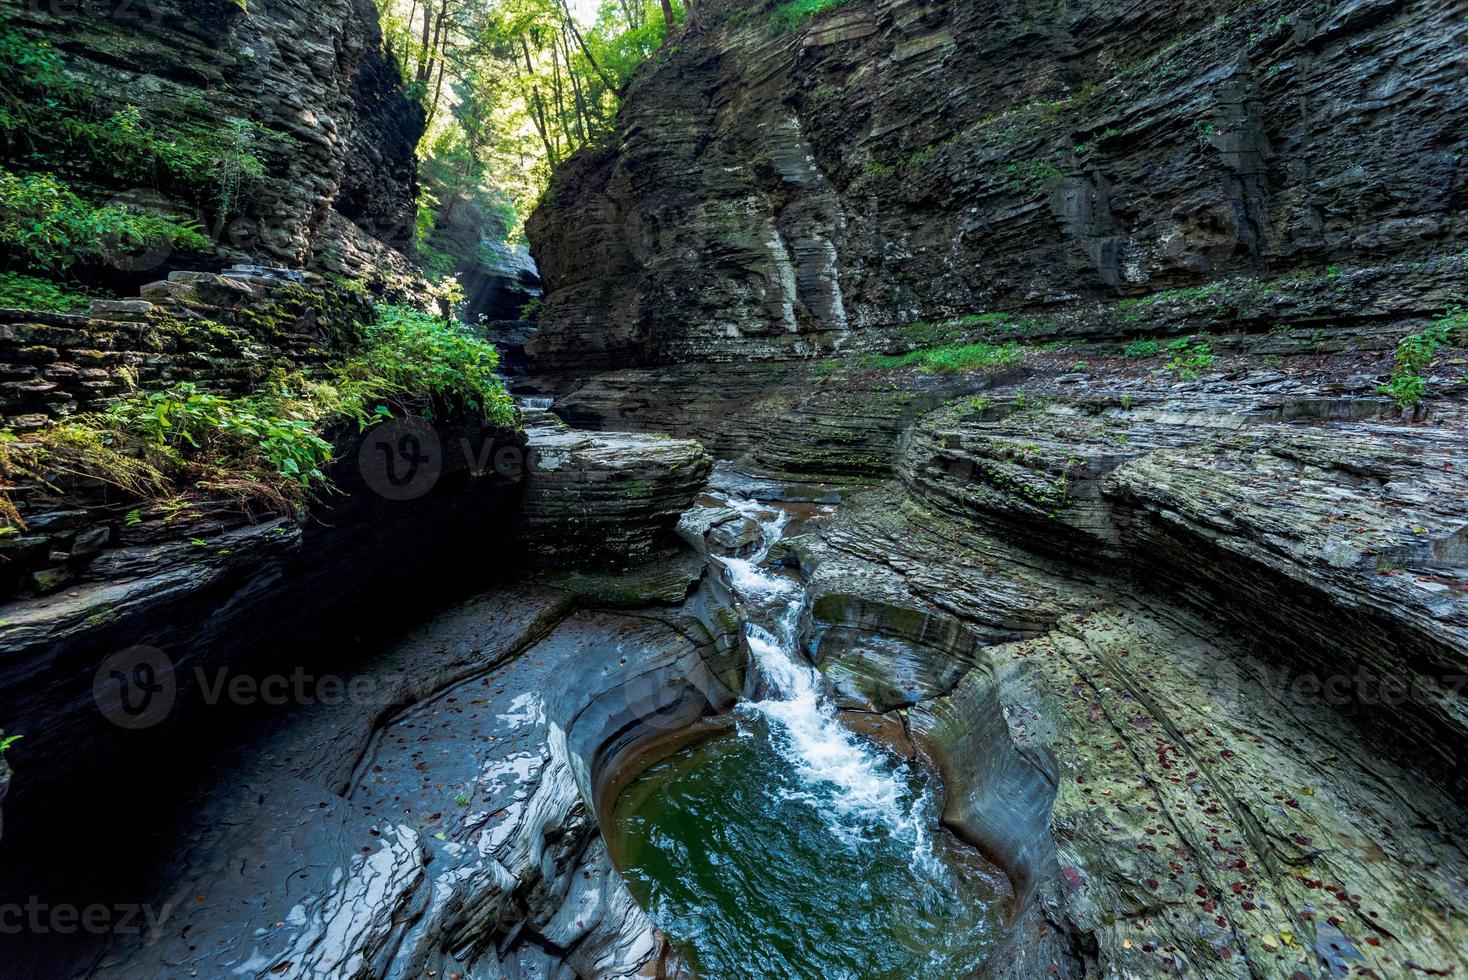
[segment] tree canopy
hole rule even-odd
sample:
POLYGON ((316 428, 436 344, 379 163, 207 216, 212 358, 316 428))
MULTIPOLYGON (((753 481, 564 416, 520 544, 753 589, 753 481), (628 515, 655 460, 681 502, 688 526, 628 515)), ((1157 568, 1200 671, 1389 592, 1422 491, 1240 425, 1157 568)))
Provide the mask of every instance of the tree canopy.
POLYGON ((593 19, 580 16, 572 0, 378 0, 385 44, 403 70, 405 81, 427 110, 429 125, 420 150, 426 194, 420 212, 420 240, 426 240, 448 196, 477 197, 483 209, 502 215, 506 237, 517 236, 523 219, 546 186, 552 169, 575 151, 609 136, 620 100, 637 66, 657 52, 685 12, 682 0, 604 0, 593 19))

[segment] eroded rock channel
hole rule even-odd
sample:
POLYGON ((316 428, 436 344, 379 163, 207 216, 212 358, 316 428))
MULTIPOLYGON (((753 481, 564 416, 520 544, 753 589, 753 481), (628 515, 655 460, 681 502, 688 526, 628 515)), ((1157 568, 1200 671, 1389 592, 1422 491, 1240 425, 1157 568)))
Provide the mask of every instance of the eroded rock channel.
MULTIPOLYGON (((1397 979, 1468 976, 1468 143, 1467 20, 1452 0, 1253 0, 975 4, 937 0, 698 0, 624 87, 596 142, 564 158, 525 225, 545 292, 536 319, 461 325, 412 304, 454 304, 415 270, 424 84, 399 85, 373 3, 169 0, 145 23, 115 5, 11 5, 3 66, 37 105, 65 75, 78 85, 59 134, 145 117, 295 134, 260 160, 253 196, 196 191, 269 232, 84 284, 120 294, 0 312, 0 592, 0 977, 552 980, 651 977, 1397 979), (156 407, 224 402, 310 435, 311 480, 238 445, 219 458, 196 454, 156 407), (387 336, 392 349, 460 350, 391 407, 327 396, 398 388, 371 367, 387 336), (175 684, 146 725, 112 709, 168 672, 175 684)), ((7 129, 5 187, 40 194, 57 178, 108 198, 133 178, 66 152, 49 162, 7 129)), ((466 308, 519 317, 537 281, 517 247, 512 267, 472 282, 466 308)), ((471 207, 435 239, 484 258, 471 207)))

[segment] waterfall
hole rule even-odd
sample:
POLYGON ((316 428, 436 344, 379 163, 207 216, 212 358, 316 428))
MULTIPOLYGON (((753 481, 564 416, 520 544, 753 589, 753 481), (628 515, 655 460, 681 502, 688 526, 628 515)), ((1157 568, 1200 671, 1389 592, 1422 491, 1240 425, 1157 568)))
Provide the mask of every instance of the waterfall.
POLYGON ((762 719, 779 753, 788 761, 808 792, 803 797, 822 809, 829 827, 838 838, 859 847, 870 833, 885 833, 912 845, 914 867, 941 879, 944 869, 934 853, 927 831, 933 805, 926 792, 915 791, 897 757, 860 738, 839 720, 835 703, 827 694, 823 675, 798 655, 798 628, 808 597, 796 580, 764 567, 764 561, 783 535, 791 516, 784 510, 727 494, 718 494, 726 505, 759 524, 764 540, 758 553, 748 558, 720 558, 729 584, 745 608, 744 636, 768 690, 763 700, 742 702, 738 710, 742 717, 762 719))

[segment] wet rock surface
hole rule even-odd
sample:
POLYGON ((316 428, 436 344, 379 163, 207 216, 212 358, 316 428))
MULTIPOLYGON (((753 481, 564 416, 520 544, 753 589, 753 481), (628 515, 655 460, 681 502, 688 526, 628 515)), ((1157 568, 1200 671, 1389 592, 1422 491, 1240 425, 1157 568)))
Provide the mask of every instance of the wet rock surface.
POLYGON ((1411 424, 1374 399, 1330 398, 1330 385, 1199 384, 1178 390, 1121 376, 1059 387, 1039 372, 1021 389, 998 385, 923 416, 901 440, 896 481, 847 502, 838 519, 791 544, 812 590, 816 659, 850 705, 898 717, 946 772, 951 825, 998 856, 1038 902, 991 970, 1016 977, 1099 969, 1104 975, 1339 975, 1361 968, 1386 977, 1463 969, 1459 905, 1466 858, 1459 846, 1461 781, 1464 566, 1455 542, 1468 522, 1456 473, 1466 464, 1461 403, 1440 399, 1426 423, 1411 424))
POLYGON ((39 950, 43 973, 69 961, 68 975, 181 977, 209 975, 366 976, 676 976, 678 964, 613 871, 596 827, 597 792, 624 747, 683 728, 704 714, 730 704, 743 670, 717 597, 708 592, 637 615, 574 610, 580 600, 562 589, 532 585, 502 590, 445 612, 340 677, 342 697, 279 710, 228 760, 218 759, 218 779, 191 798, 183 825, 161 831, 168 860, 154 872, 155 894, 146 896, 160 921, 149 936, 100 949, 89 943, 39 950))
MULTIPOLYGON (((1196 378, 1101 342, 1028 352, 1012 366, 934 376, 858 358, 740 369, 712 364, 611 372, 582 381, 545 379, 561 410, 587 424, 658 425, 701 436, 728 418, 724 447, 758 472, 809 479, 780 446, 821 443, 829 429, 806 405, 841 397, 886 457, 871 467, 866 445, 831 445, 820 471, 846 475, 839 516, 781 547, 782 560, 798 564, 812 596, 809 650, 857 727, 895 745, 909 738, 941 766, 950 793, 945 822, 1008 868, 1023 903, 1006 948, 985 967, 991 975, 1411 976, 1464 970, 1460 896, 1468 867, 1461 837, 1465 565, 1458 541, 1468 523, 1459 486, 1465 458, 1461 347, 1436 359, 1427 404, 1406 413, 1378 393, 1386 352, 1332 350, 1307 329, 1210 336, 1216 360, 1196 378), (901 416, 872 408, 885 392, 934 393, 901 416), (711 392, 712 376, 730 378, 727 390, 711 392)), ((740 543, 739 514, 711 508, 689 512, 684 534, 715 554, 740 543)))

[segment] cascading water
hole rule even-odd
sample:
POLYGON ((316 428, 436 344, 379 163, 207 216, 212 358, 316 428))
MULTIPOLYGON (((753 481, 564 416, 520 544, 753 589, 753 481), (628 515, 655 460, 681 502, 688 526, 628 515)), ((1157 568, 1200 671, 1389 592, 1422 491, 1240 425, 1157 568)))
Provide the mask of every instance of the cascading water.
POLYGON ((1001 872, 939 828, 933 778, 927 770, 857 735, 842 722, 819 671, 801 658, 799 632, 807 598, 801 583, 765 562, 792 519, 788 510, 725 492, 717 500, 760 525, 763 544, 751 557, 718 559, 743 608, 745 635, 759 680, 760 696, 737 707, 735 732, 681 751, 635 780, 616 802, 611 830, 625 878, 653 917, 702 977, 941 978, 967 976, 986 958, 997 937, 1008 888, 1001 872))
POLYGON ((863 834, 878 830, 912 843, 914 862, 932 873, 943 873, 934 861, 925 831, 932 814, 929 793, 914 794, 895 757, 864 741, 841 723, 818 670, 797 658, 798 629, 806 598, 796 581, 761 566, 789 523, 789 513, 747 500, 725 497, 725 503, 760 524, 764 544, 756 555, 748 559, 724 558, 730 584, 746 607, 745 635, 754 660, 769 689, 765 699, 740 705, 741 714, 758 713, 769 724, 776 743, 806 785, 826 784, 835 792, 828 822, 835 834, 856 844, 863 834))

